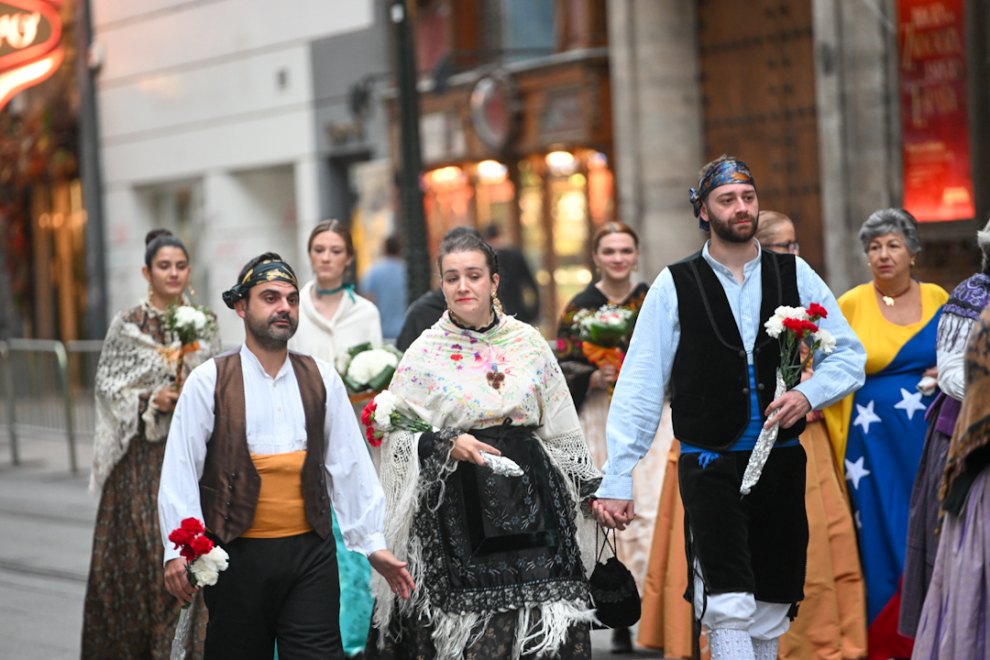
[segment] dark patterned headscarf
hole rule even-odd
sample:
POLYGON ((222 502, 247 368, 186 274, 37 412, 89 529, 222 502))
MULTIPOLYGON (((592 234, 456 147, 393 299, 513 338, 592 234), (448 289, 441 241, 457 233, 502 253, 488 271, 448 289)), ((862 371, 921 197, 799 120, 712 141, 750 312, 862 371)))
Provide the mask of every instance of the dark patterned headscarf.
POLYGON ((249 270, 238 284, 222 294, 222 298, 227 306, 232 309, 238 301, 246 297, 250 289, 259 284, 267 282, 280 281, 289 283, 295 287, 298 293, 299 287, 297 279, 292 268, 285 261, 268 259, 261 262, 249 270))
POLYGON ((741 160, 730 158, 712 168, 704 178, 698 189, 690 188, 689 193, 689 199, 693 207, 695 217, 699 217, 699 227, 709 233, 710 227, 708 222, 700 218, 702 202, 713 189, 727 184, 749 184, 755 187, 755 182, 747 165, 741 160))

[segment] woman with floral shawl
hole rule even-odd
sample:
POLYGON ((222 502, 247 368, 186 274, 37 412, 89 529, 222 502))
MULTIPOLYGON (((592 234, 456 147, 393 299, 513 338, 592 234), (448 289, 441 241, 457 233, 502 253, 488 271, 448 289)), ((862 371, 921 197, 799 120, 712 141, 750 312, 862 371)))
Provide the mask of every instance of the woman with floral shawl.
MULTIPOLYGON (((602 225, 592 237, 592 256, 601 278, 572 299, 563 311, 558 328, 556 352, 572 397, 579 412, 579 417, 586 440, 597 467, 601 469, 607 458, 605 430, 612 390, 618 375, 617 367, 607 362, 593 363, 579 332, 575 331, 575 317, 584 310, 594 313, 606 305, 627 310, 634 315, 617 347, 619 354, 624 355, 629 346, 638 313, 649 289, 646 283, 635 284, 631 277, 639 258, 638 237, 633 229, 623 223, 612 221, 602 225)), ((634 481, 636 516, 627 529, 617 537, 617 556, 632 573, 642 594, 644 585, 669 438, 661 432, 648 453, 634 471, 634 481)), ((633 651, 630 629, 622 628, 613 630, 612 651, 618 653, 633 651)))
MULTIPOLYGON (((215 321, 198 350, 184 356, 181 373, 177 373, 176 339, 166 328, 166 309, 170 303, 189 304, 183 293, 190 280, 188 253, 182 243, 167 230, 152 230, 146 238, 144 275, 149 283, 149 294, 140 305, 116 314, 105 339, 96 374, 96 427, 90 491, 100 496, 85 603, 81 655, 82 659, 131 658, 169 659, 180 604, 164 588, 163 550, 157 512, 157 493, 171 415, 183 380, 193 368, 220 351, 215 321)), ((202 658, 207 613, 201 598, 197 598, 186 658, 202 658)))
POLYGON ((477 236, 465 235, 443 241, 440 251, 442 286, 449 310, 406 351, 389 389, 406 409, 437 430, 428 433, 390 432, 383 438, 381 475, 387 498, 386 539, 413 576, 417 588, 408 601, 399 600, 382 581, 374 580, 376 606, 367 656, 392 660, 503 660, 543 656, 568 659, 591 657, 590 624, 594 618, 586 578, 594 557, 594 542, 586 543, 582 530, 595 524, 584 514, 600 479, 584 441, 574 406, 553 353, 535 328, 497 312, 497 259, 491 247, 477 236), (513 461, 523 473, 515 477, 494 469, 492 455, 513 461))

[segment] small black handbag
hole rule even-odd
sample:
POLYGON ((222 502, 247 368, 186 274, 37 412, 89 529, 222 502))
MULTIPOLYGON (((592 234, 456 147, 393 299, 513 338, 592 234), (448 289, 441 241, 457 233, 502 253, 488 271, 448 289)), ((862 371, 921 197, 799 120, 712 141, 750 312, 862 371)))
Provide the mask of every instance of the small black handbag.
POLYGON ((596 545, 598 549, 596 566, 589 579, 589 589, 594 605, 597 609, 596 615, 601 625, 594 628, 621 628, 630 627, 639 621, 641 614, 641 601, 635 581, 631 573, 625 565, 616 558, 615 530, 606 530, 604 532, 604 544, 598 545, 600 526, 596 526, 596 545), (612 551, 612 555, 602 564, 602 556, 606 547, 612 551), (612 532, 612 541, 608 540, 610 531, 612 532))

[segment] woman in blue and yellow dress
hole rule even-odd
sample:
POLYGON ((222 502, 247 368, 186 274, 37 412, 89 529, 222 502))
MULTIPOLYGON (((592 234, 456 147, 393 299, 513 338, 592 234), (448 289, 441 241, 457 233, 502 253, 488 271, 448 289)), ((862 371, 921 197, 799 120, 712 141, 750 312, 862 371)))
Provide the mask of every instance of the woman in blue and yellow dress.
POLYGON ((920 248, 915 219, 904 210, 888 209, 874 212, 859 231, 874 280, 854 288, 839 298, 840 308, 867 350, 866 383, 859 391, 824 412, 830 436, 846 478, 858 534, 867 592, 868 658, 905 658, 911 656, 911 640, 896 633, 900 602, 900 584, 904 566, 910 497, 928 429, 924 414, 934 398, 922 379, 936 377, 936 333, 942 307, 949 295, 938 285, 918 282, 911 277, 911 267, 920 248))

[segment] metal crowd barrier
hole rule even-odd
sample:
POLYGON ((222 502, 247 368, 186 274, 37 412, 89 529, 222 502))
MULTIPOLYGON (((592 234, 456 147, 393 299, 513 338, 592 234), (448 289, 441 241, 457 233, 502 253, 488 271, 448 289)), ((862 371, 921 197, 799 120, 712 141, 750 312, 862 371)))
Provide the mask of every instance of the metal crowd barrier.
POLYGON ((102 341, 72 341, 65 343, 49 340, 13 338, 0 343, 0 389, 3 395, 0 410, 9 441, 12 465, 21 465, 20 443, 23 438, 65 439, 67 443, 70 471, 78 473, 77 443, 81 437, 93 436, 95 429, 94 380, 102 341))

